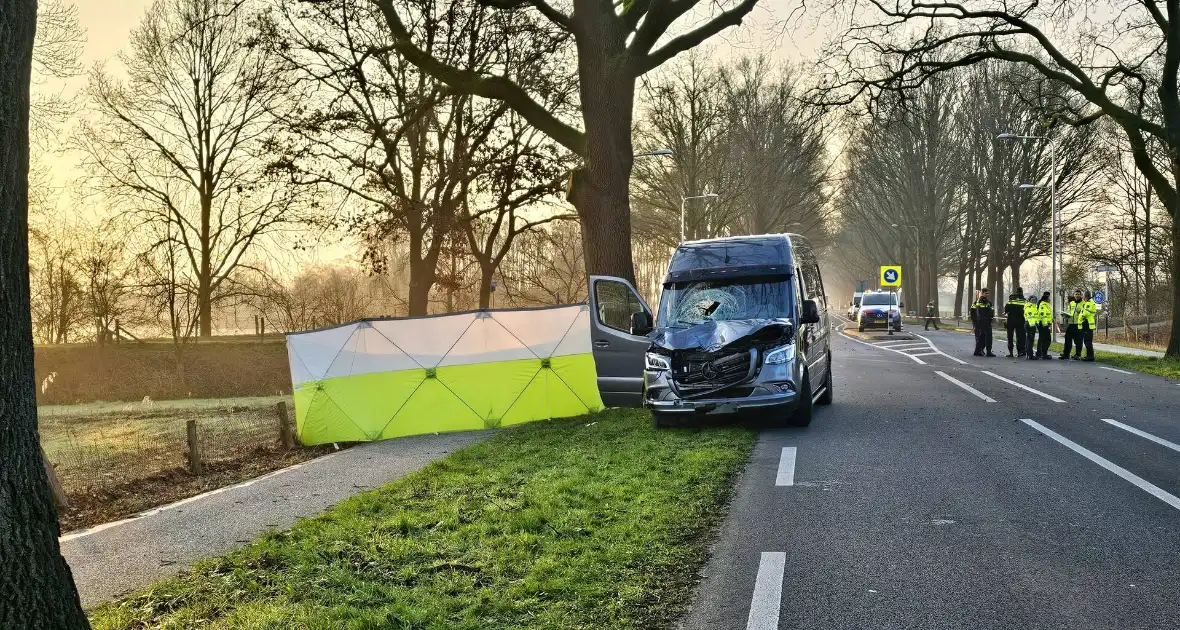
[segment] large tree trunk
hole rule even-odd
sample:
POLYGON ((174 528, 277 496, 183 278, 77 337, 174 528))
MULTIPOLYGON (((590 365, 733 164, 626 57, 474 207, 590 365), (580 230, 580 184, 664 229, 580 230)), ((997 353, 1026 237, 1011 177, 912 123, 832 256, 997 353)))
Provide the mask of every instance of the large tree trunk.
POLYGON ((1017 287, 1022 287, 1021 280, 1021 271, 1022 263, 1017 260, 1011 263, 1010 268, 1012 283, 1011 285, 1014 292, 1017 287))
POLYGON ((0 0, 0 111, 0 350, 0 464, 0 628, 76 629, 89 627, 68 567, 60 553, 57 515, 51 496, 38 438, 29 286, 27 205, 29 156, 28 128, 30 96, 29 87, 36 18, 36 0, 0 0))
POLYGON ((580 218, 586 270, 590 275, 610 275, 634 282, 635 273, 632 259, 629 196, 629 182, 633 159, 632 126, 635 80, 631 73, 625 46, 628 33, 624 24, 599 8, 586 6, 587 18, 577 21, 584 32, 577 33, 577 42, 581 100, 586 142, 585 167, 575 174, 570 198, 580 218))
POLYGON ((490 308, 490 303, 492 291, 491 286, 495 268, 491 263, 485 264, 481 263, 481 275, 479 287, 479 309, 484 310, 490 308))

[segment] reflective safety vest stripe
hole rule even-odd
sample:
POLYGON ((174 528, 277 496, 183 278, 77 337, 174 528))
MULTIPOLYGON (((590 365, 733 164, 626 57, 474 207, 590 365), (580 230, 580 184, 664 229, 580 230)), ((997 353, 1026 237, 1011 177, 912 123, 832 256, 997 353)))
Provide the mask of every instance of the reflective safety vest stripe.
POLYGON ((1069 319, 1069 324, 1080 324, 1078 317, 1080 310, 1078 307, 1079 302, 1070 302, 1068 305, 1067 312, 1069 319))
POLYGON ((1039 302, 1038 307, 1038 324, 1045 326, 1051 326, 1053 322, 1053 308, 1050 300, 1039 302))
POLYGON ((1025 320, 1028 325, 1036 325, 1038 314, 1038 304, 1030 301, 1025 303, 1024 312, 1025 320))

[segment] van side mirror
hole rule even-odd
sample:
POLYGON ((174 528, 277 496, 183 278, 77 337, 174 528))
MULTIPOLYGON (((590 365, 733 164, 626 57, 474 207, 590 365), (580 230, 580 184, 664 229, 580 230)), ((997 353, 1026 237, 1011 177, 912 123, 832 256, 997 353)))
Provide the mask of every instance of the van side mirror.
POLYGON ((637 336, 645 336, 651 332, 654 326, 652 316, 645 311, 640 311, 631 314, 630 333, 637 336))
POLYGON ((804 300, 801 305, 801 324, 814 324, 820 322, 820 316, 817 304, 814 300, 804 300))

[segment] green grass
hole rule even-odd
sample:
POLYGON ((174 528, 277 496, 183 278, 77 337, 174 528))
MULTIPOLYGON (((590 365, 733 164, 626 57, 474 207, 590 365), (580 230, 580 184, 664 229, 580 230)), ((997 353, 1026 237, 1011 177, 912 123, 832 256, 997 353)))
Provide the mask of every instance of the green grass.
POLYGON ((686 608, 711 535, 723 515, 731 484, 747 458, 755 436, 739 427, 655 431, 642 411, 611 411, 588 417, 524 425, 499 432, 489 441, 466 448, 404 479, 347 500, 323 516, 299 522, 290 531, 270 534, 244 549, 199 564, 192 572, 92 612, 95 629, 133 628, 366 629, 463 629, 540 628, 585 629, 670 627, 686 608))
MULTIPOLYGON (((1099 362, 1124 369, 1135 370, 1172 379, 1180 380, 1180 361, 1153 357, 1149 357, 1099 350, 1095 350, 1095 360, 1099 362)), ((1061 343, 1054 342, 1051 346, 1051 356, 1058 356, 1064 348, 1061 343)))

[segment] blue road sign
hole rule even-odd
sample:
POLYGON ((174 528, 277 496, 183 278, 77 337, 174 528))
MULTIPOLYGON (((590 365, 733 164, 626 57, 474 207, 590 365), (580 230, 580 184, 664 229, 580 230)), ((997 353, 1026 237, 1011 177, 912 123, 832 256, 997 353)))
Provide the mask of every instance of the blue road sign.
POLYGON ((1096 304, 1102 304, 1104 301, 1104 294, 1102 291, 1098 291, 1093 294, 1093 299, 1096 304))

